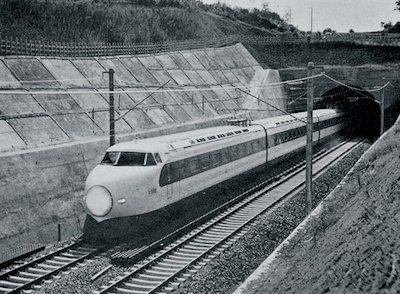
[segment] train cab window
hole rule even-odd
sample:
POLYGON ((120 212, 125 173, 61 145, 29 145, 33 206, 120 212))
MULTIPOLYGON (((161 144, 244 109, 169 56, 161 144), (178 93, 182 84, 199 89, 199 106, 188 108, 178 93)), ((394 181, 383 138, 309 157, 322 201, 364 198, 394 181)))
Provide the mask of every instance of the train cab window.
POLYGON ((155 152, 154 157, 157 163, 162 163, 162 160, 159 154, 160 153, 156 153, 155 152))
POLYGON ((133 152, 121 152, 121 154, 116 165, 121 166, 144 166, 145 164, 145 159, 146 155, 145 153, 133 152))
POLYGON ((102 161, 101 160, 101 164, 114 165, 117 163, 120 153, 121 152, 107 152, 104 157, 102 161))
POLYGON ((146 156, 145 160, 145 164, 143 165, 148 166, 152 166, 156 165, 156 162, 152 154, 151 153, 147 153, 146 156))

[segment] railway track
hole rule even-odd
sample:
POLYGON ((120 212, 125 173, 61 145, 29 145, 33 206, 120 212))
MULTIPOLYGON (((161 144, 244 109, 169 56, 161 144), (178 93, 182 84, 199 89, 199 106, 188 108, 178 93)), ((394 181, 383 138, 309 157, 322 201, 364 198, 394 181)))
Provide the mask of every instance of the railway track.
MULTIPOLYGON (((139 294, 150 293, 169 293, 176 288, 192 274, 231 245, 238 239, 245 234, 250 224, 256 220, 258 216, 274 208, 277 204, 287 200, 304 188, 305 180, 305 170, 304 166, 282 177, 277 181, 269 185, 261 184, 253 188, 250 196, 245 198, 209 221, 190 232, 171 244, 130 268, 124 276, 119 276, 107 285, 100 288, 95 294, 112 293, 135 293, 139 294)), ((364 142, 360 140, 356 140, 343 143, 313 159, 313 177, 317 177, 331 166, 364 142)), ((249 194, 249 190, 244 193, 249 194)))
POLYGON ((34 285, 38 285, 47 279, 68 268, 73 266, 92 256, 100 251, 100 249, 92 247, 84 246, 81 242, 77 241, 77 242, 63 247, 54 251, 33 259, 21 265, 19 265, 11 269, 0 274, 0 294, 7 293, 20 293, 24 290, 31 289, 34 285))

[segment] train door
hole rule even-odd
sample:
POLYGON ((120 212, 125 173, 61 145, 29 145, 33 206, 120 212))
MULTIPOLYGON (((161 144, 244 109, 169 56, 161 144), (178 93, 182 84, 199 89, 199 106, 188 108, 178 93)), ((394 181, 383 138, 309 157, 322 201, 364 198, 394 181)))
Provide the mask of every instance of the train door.
POLYGON ((265 126, 261 124, 252 124, 254 125, 258 125, 262 127, 265 133, 265 137, 263 138, 265 146, 265 161, 264 165, 266 171, 267 170, 268 164, 268 151, 269 147, 268 136, 267 130, 265 126))
POLYGON ((168 185, 167 186, 167 199, 179 198, 180 196, 180 171, 178 162, 173 162, 168 164, 167 165, 166 169, 167 168, 166 172, 168 185))

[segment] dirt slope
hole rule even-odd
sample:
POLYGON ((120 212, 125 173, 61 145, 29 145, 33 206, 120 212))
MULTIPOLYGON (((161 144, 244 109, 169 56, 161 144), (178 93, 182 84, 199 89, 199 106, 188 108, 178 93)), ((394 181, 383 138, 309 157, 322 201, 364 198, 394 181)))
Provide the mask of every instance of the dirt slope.
POLYGON ((400 293, 399 273, 400 247, 400 172, 400 118, 394 127, 379 141, 373 145, 339 186, 322 204, 322 212, 311 220, 280 252, 260 278, 249 284, 252 293, 400 293))

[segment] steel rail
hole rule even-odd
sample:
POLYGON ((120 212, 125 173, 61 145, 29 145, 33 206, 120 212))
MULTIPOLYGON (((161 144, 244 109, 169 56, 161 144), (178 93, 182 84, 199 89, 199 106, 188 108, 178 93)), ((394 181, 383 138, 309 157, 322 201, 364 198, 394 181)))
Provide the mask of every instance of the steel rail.
MULTIPOLYGON (((303 175, 305 168, 301 167, 286 177, 257 191, 252 188, 253 194, 201 226, 137 265, 131 268, 131 271, 109 285, 102 288, 97 294, 110 293, 156 293, 163 290, 169 292, 185 279, 179 277, 189 271, 196 271, 196 264, 201 264, 217 255, 229 246, 247 230, 249 224, 253 222, 258 216, 275 207, 279 203, 300 191, 304 186, 304 179, 303 175), (172 283, 175 279, 179 282, 172 283)), ((314 177, 318 176, 340 158, 349 153, 364 141, 343 143, 312 160, 320 166, 314 171, 314 177), (325 160, 324 164, 319 164, 320 160, 325 160)))

